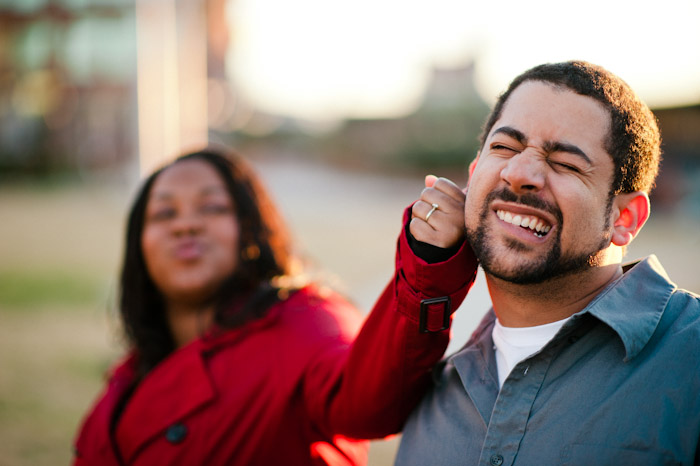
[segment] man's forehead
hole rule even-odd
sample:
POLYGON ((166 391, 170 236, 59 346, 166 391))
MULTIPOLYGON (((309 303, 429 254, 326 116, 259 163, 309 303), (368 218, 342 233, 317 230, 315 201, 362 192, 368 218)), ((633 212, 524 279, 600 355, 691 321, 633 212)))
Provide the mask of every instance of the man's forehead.
POLYGON ((530 137, 535 130, 540 133, 564 134, 581 137, 595 137, 600 144, 604 144, 608 137, 611 125, 611 114, 602 103, 591 97, 582 95, 565 86, 542 81, 530 80, 524 82, 514 89, 505 102, 499 117, 494 123, 489 135, 490 138, 501 128, 505 126, 515 129, 523 133, 525 137, 530 137))

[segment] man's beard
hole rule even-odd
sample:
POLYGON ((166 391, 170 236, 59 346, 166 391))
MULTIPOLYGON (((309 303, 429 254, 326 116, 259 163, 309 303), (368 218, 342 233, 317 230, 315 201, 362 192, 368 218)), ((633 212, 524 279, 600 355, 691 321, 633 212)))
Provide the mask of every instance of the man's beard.
MULTIPOLYGON (((500 199, 509 202, 515 202, 549 212, 557 219, 559 225, 563 225, 563 217, 559 208, 544 201, 532 194, 527 193, 519 196, 504 188, 488 195, 479 216, 479 222, 475 230, 466 227, 467 238, 481 266, 487 274, 511 283, 527 285, 532 284, 539 284, 556 277, 561 277, 591 268, 599 265, 603 250, 610 244, 610 234, 603 234, 599 243, 589 251, 563 255, 561 245, 561 228, 557 228, 553 233, 555 237, 549 240, 553 244, 548 252, 538 259, 534 259, 526 263, 520 264, 510 270, 500 264, 491 243, 492 235, 486 221, 487 217, 491 212, 490 205, 493 200, 500 199)), ((524 244, 516 240, 508 239, 506 253, 517 254, 527 248, 524 244)), ((609 228, 613 196, 610 194, 604 214, 604 232, 609 228)))

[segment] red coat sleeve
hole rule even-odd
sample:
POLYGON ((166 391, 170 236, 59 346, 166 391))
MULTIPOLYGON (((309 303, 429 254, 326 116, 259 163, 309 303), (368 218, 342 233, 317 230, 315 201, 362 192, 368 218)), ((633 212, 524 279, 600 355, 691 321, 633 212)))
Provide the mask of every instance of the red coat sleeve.
POLYGON ((354 438, 379 438, 400 431, 405 421, 430 384, 430 371, 443 355, 448 344, 452 312, 460 305, 474 281, 478 263, 466 241, 455 255, 444 262, 429 264, 414 255, 408 244, 405 227, 410 218, 410 208, 404 212, 404 227, 397 243, 396 266, 394 276, 377 301, 354 342, 344 356, 330 350, 315 362, 316 367, 333 367, 329 370, 311 370, 305 382, 304 395, 310 415, 330 434, 339 434, 354 438), (436 298, 443 298, 433 305, 424 301, 436 298), (424 323, 421 327, 421 302, 423 306, 424 323), (445 305, 448 297, 451 305, 445 305))

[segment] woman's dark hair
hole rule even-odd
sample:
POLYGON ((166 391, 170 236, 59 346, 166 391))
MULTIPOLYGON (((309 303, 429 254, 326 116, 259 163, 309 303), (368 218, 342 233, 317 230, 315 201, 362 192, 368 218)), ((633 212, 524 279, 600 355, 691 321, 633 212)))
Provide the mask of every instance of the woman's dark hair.
POLYGON ((238 264, 232 276, 225 280, 216 297, 215 322, 222 326, 236 326, 263 315, 269 306, 277 300, 278 290, 271 283, 272 278, 291 275, 292 260, 288 233, 282 219, 256 175, 245 161, 233 152, 216 148, 208 148, 203 150, 186 154, 156 171, 147 178, 138 192, 128 217, 123 264, 121 273, 119 309, 126 337, 136 352, 140 377, 145 374, 175 349, 175 343, 167 322, 163 298, 148 273, 144 259, 141 244, 146 208, 153 183, 163 171, 182 161, 200 160, 212 166, 222 178, 233 201, 240 228, 240 240, 238 264))

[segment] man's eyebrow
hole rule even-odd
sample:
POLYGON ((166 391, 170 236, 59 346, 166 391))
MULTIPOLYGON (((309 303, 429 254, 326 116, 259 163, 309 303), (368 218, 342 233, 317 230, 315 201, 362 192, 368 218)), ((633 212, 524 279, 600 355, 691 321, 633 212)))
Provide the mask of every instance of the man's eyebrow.
POLYGON ((586 163, 590 165, 592 164, 591 160, 586 153, 574 144, 566 143, 558 141, 546 141, 543 148, 547 153, 560 152, 564 152, 576 155, 584 159, 586 163))
MULTIPOLYGON (((590 165, 592 164, 591 160, 583 150, 573 144, 557 141, 545 141, 543 148, 547 153, 560 152, 570 153, 581 157, 584 161, 590 165)), ((504 134, 516 140, 523 145, 527 145, 527 138, 524 133, 510 126, 504 126, 494 130, 493 134, 504 134)))
POLYGON ((511 137, 515 139, 520 143, 524 145, 527 143, 527 138, 524 133, 514 128, 508 126, 504 126, 494 130, 493 135, 500 134, 504 134, 511 137))

